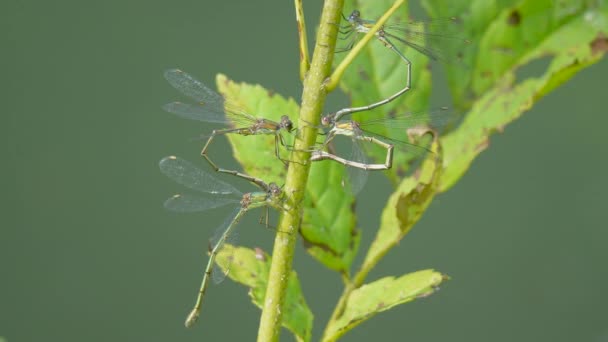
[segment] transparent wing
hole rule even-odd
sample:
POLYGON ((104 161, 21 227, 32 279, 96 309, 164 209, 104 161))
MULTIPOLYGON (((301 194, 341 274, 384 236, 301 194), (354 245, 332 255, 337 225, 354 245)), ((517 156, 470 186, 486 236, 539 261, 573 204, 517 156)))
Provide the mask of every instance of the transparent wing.
POLYGON ((437 133, 441 133, 455 125, 459 117, 446 107, 441 107, 432 110, 412 113, 398 114, 392 117, 385 117, 376 119, 368 120, 360 124, 365 135, 375 137, 393 145, 402 152, 407 152, 417 156, 430 152, 427 145, 420 142, 420 137, 431 130, 437 133))
POLYGON ((186 160, 174 156, 170 156, 162 159, 159 163, 160 171, 176 182, 185 186, 191 189, 206 193, 225 195, 233 194, 241 196, 241 192, 231 185, 227 183, 215 178, 208 173, 198 168, 186 160))
POLYGON ((384 26, 385 36, 391 40, 395 40, 425 55, 433 60, 451 64, 462 64, 462 56, 466 47, 470 45, 470 41, 460 36, 462 29, 460 22, 457 18, 452 17, 450 18, 440 18, 424 21, 410 21, 406 23, 397 23, 384 26))
POLYGON ((416 138, 419 138, 422 133, 428 132, 428 129, 421 128, 420 130, 403 130, 399 136, 398 134, 399 139, 389 137, 369 131, 363 131, 364 136, 374 137, 385 142, 394 145, 396 149, 403 153, 405 152, 414 156, 414 157, 418 157, 426 153, 433 153, 427 146, 422 144, 418 142, 416 138))
MULTIPOLYGON (((236 233, 234 229, 238 222, 234 222, 242 208, 239 206, 228 216, 222 225, 217 228, 213 237, 209 241, 209 249, 211 253, 214 249, 218 253, 226 243, 234 245, 238 242, 238 233, 236 233)), ((217 284, 221 283, 229 272, 232 259, 232 257, 225 258, 229 263, 224 266, 225 270, 223 270, 218 266, 217 261, 213 266, 211 276, 214 283, 217 284)))
POLYGON ((219 112, 223 112, 224 104, 224 100, 222 96, 209 88, 188 74, 178 69, 171 69, 165 71, 164 75, 168 82, 176 89, 185 95, 195 100, 195 101, 204 103, 208 108, 213 109, 219 112))
MULTIPOLYGON (((347 166, 347 172, 349 176, 351 187, 354 197, 362 190, 366 183, 368 178, 368 174, 370 171, 363 169, 351 166, 347 166)), ((351 156, 349 160, 365 164, 370 163, 363 149, 362 142, 357 139, 352 139, 352 151, 351 156)))
POLYGON ((228 204, 238 204, 240 200, 236 198, 220 197, 208 198, 194 195, 184 194, 177 194, 166 200, 164 204, 165 208, 171 211, 183 213, 196 212, 203 211, 227 205, 228 204))
POLYGON ((163 106, 163 109, 168 112, 172 113, 182 118, 214 123, 221 123, 226 124, 228 121, 224 111, 218 111, 214 108, 205 105, 197 104, 197 105, 180 102, 172 102, 163 106))
MULTIPOLYGON (((233 258, 231 254, 228 258, 226 258, 227 262, 224 266, 223 270, 216 262, 213 267, 212 274, 212 279, 215 284, 221 283, 226 277, 229 273, 231 268, 233 258)), ((231 245, 235 245, 238 241, 238 232, 233 231, 226 237, 226 241, 222 242, 221 247, 223 247, 227 243, 231 245)))
MULTIPOLYGON (((378 34, 379 39, 384 41, 394 46, 394 42, 399 42, 427 56, 432 60, 441 61, 445 63, 463 65, 462 57, 466 48, 470 45, 470 41, 462 37, 463 28, 459 19, 455 17, 439 18, 423 21, 413 21, 393 23, 384 25, 382 34, 378 34)), ((374 25, 376 21, 359 18, 353 24, 353 29, 360 34, 368 32, 370 28, 374 25)))
POLYGON ((249 126, 257 121, 257 118, 237 108, 233 105, 228 103, 222 111, 219 111, 204 104, 190 104, 177 101, 163 105, 163 109, 168 112, 172 113, 182 118, 205 122, 225 124, 238 123, 249 126))
POLYGON ((375 119, 367 120, 360 122, 360 126, 365 128, 367 130, 372 130, 381 128, 394 130, 395 129, 400 129, 404 130, 421 126, 429 127, 438 130, 440 130, 454 122, 454 117, 451 111, 446 107, 441 107, 426 111, 405 113, 387 117, 383 117, 375 119))
POLYGON ((406 22, 396 22, 385 25, 383 29, 395 32, 402 32, 404 38, 415 42, 424 43, 435 40, 442 40, 446 41, 451 40, 460 41, 468 41, 462 37, 463 28, 461 20, 457 17, 446 17, 442 18, 435 18, 417 21, 415 20, 410 20, 406 22))
POLYGON ((249 125, 257 119, 226 100, 219 94, 188 74, 178 69, 171 69, 164 72, 165 77, 171 85, 185 95, 195 100, 197 104, 191 104, 179 102, 173 102, 163 106, 164 110, 183 118, 207 122, 228 124, 231 121, 245 123, 249 125))

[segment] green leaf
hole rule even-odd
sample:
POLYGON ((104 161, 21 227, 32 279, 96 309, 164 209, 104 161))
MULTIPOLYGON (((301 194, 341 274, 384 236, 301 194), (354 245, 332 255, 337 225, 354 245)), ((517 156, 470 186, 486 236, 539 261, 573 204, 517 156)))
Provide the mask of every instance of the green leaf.
MULTIPOLYGON (((262 309, 266 291, 267 281, 271 263, 270 256, 259 249, 253 250, 242 247, 236 247, 226 244, 220 251, 216 259, 216 263, 224 272, 228 272, 228 276, 235 281, 240 283, 250 288, 249 295, 256 306, 262 309)), ((307 305, 301 289, 297 275, 293 270, 288 283, 286 299, 282 309, 282 325, 293 333, 298 341, 310 341, 313 321, 313 315, 307 305)))
MULTIPOLYGON (((597 62, 606 52, 608 45, 608 13, 606 5, 597 8, 582 1, 564 1, 558 3, 548 0, 532 0, 520 1, 513 7, 488 6, 480 5, 486 1, 479 0, 471 4, 470 25, 483 24, 487 26, 470 27, 471 31, 476 32, 477 51, 470 80, 462 79, 451 84, 451 89, 460 88, 471 97, 472 108, 458 128, 443 138, 445 171, 441 184, 441 191, 447 190, 464 174, 477 155, 488 147, 490 134, 503 131, 506 125, 518 118, 537 101, 581 70, 597 62), (547 61, 547 66, 540 76, 521 79, 521 68, 535 61, 547 61)), ((425 4, 431 13, 442 7, 443 2, 426 0, 425 4)))
POLYGON ((441 149, 436 139, 432 146, 433 154, 430 154, 416 173, 404 179, 399 185, 397 189, 390 197, 382 213, 381 225, 363 263, 362 269, 365 275, 369 269, 376 265, 378 261, 406 235, 420 218, 433 199, 438 187, 442 172, 441 149))
POLYGON ((328 327, 324 340, 332 341, 336 339, 359 324, 379 313, 388 310, 397 305, 406 303, 418 298, 426 297, 435 292, 440 284, 449 278, 444 275, 431 269, 416 272, 404 275, 398 278, 392 277, 386 277, 365 285, 353 291, 349 297, 344 311, 341 316, 328 327))
MULTIPOLYGON (((358 248, 360 233, 355 227, 356 221, 353 211, 354 197, 341 185, 345 175, 344 166, 330 161, 323 161, 312 164, 304 205, 304 216, 301 228, 301 234, 308 252, 327 267, 348 276, 350 266, 358 248)), ((218 75, 217 80, 218 88, 225 98, 245 111, 258 117, 278 121, 281 115, 288 115, 293 122, 297 122, 297 115, 299 108, 293 99, 286 100, 278 94, 274 94, 260 86, 233 82, 223 75, 218 75)), ((284 165, 274 156, 274 138, 270 136, 243 136, 236 134, 228 134, 229 140, 232 145, 235 158, 240 162, 247 173, 260 178, 267 182, 282 184, 286 171, 284 165)), ((289 154, 281 147, 283 157, 289 160, 289 154)), ((289 145, 294 137, 284 134, 289 145)))
MULTIPOLYGON (((355 107, 368 105, 389 97, 405 86, 407 71, 406 65, 401 58, 374 38, 348 68, 340 84, 341 88, 351 99, 351 106, 355 107)), ((425 55, 418 53, 412 53, 408 54, 409 50, 399 43, 398 48, 405 53, 412 63, 412 76, 411 81, 413 88, 397 99, 374 110, 353 114, 354 120, 363 121, 384 117, 390 114, 397 114, 411 112, 417 112, 428 108, 430 93, 431 74, 428 65, 428 59, 425 55)), ((375 20, 383 14, 392 4, 393 0, 365 1, 354 1, 353 8, 360 10, 363 19, 375 20)), ((393 169, 387 171, 389 177, 395 184, 408 169, 411 157, 406 153, 394 153, 393 169)), ((389 23, 407 22, 408 15, 407 7, 402 5, 389 20, 389 23)), ((398 135, 388 128, 382 129, 374 129, 374 133, 402 141, 406 139, 405 134, 402 129, 398 135)), ((385 150, 371 148, 366 152, 376 161, 385 161, 385 150)), ((346 53, 337 54, 337 61, 341 60, 346 53)))
POLYGON ((348 278, 350 266, 357 252, 360 240, 360 231, 355 228, 356 220, 354 213, 354 198, 350 192, 341 185, 345 175, 345 169, 343 165, 330 161, 320 161, 312 165, 307 186, 308 193, 304 201, 305 208, 301 230, 301 234, 308 252, 329 268, 339 272, 348 278))

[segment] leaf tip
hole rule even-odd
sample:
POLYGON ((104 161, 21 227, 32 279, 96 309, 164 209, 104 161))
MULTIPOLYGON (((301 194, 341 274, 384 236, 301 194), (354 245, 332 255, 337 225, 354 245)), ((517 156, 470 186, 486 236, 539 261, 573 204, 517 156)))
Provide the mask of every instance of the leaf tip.
POLYGON ((225 74, 219 73, 216 76, 216 83, 218 84, 229 81, 228 77, 225 74))

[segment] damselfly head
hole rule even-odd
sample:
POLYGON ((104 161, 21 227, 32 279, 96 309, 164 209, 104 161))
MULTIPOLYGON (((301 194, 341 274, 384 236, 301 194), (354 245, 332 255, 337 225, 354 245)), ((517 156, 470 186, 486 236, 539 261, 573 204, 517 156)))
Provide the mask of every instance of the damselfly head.
POLYGON ((355 9, 349 16, 348 19, 349 22, 353 23, 358 22, 358 21, 360 18, 360 11, 355 9))
POLYGON ((333 121, 334 114, 330 114, 323 116, 321 119, 321 125, 326 127, 331 125, 332 124, 334 120, 333 121))
POLYGON ((281 118, 280 124, 281 128, 282 128, 290 132, 293 130, 293 123, 287 115, 282 115, 281 118))
POLYGON ((270 195, 274 197, 278 197, 282 192, 282 189, 276 183, 272 182, 268 185, 269 187, 269 191, 270 195))

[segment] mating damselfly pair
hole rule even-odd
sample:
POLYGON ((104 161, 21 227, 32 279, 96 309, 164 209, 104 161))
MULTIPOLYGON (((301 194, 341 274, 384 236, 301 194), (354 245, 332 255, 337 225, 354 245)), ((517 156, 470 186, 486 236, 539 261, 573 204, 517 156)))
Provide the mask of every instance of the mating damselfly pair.
MULTIPOLYGON (((229 127, 211 131, 200 153, 215 172, 231 174, 246 180, 257 186, 261 191, 244 193, 191 163, 173 156, 162 159, 160 163, 161 171, 174 181, 200 193, 199 195, 183 194, 173 196, 164 203, 167 209, 180 212, 197 212, 229 205, 234 205, 235 209, 225 222, 219 226, 218 231, 209 248, 209 257, 194 307, 186 320, 186 325, 191 326, 199 315, 203 298, 210 280, 221 281, 227 273, 213 270, 214 261, 225 242, 233 242, 234 228, 246 212, 255 208, 266 208, 266 222, 268 226, 268 208, 273 208, 280 212, 286 210, 285 196, 280 186, 238 171, 219 167, 209 156, 208 151, 215 137, 226 134, 251 135, 265 135, 274 137, 274 156, 288 166, 291 161, 283 155, 294 150, 286 135, 297 134, 298 130, 288 116, 283 113, 280 119, 276 121, 249 113, 181 70, 172 69, 165 72, 165 77, 171 85, 183 94, 192 99, 195 103, 173 102, 165 105, 164 109, 183 118, 224 125, 229 127)), ((447 112, 445 108, 425 112, 396 114, 385 118, 357 121, 343 118, 349 114, 371 110, 391 102, 412 88, 411 80, 412 62, 393 44, 393 40, 412 48, 412 53, 422 53, 435 60, 442 60, 443 53, 430 43, 437 39, 431 31, 417 30, 412 26, 387 25, 375 33, 378 40, 400 57, 406 68, 406 80, 403 88, 386 98, 365 106, 345 108, 323 116, 319 128, 321 138, 309 151, 311 156, 309 162, 328 160, 342 164, 348 167, 352 191, 356 194, 363 188, 369 171, 391 169, 395 147, 400 151, 405 149, 425 153, 430 152, 427 147, 408 141, 406 131, 421 125, 438 128, 447 122, 447 112), (348 157, 340 156, 330 149, 336 136, 345 136, 352 139, 352 152, 348 157), (363 143, 369 143, 383 148, 386 153, 383 163, 371 163, 363 151, 363 143), (374 131, 374 126, 400 130, 402 134, 400 139, 390 138, 374 131)), ((342 50, 349 50, 358 33, 368 33, 374 21, 362 19, 358 11, 354 11, 347 19, 348 24, 341 28, 344 40, 353 39, 342 50)))

